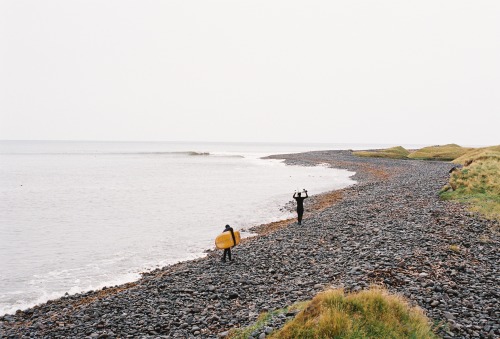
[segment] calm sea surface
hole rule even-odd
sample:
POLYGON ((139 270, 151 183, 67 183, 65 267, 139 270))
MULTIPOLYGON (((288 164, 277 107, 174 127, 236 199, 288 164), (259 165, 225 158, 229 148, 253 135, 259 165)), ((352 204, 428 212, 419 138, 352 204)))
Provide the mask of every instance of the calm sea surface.
POLYGON ((60 296, 136 280, 143 271, 202 256, 205 250, 213 247, 214 239, 227 223, 239 229, 291 216, 279 210, 297 189, 307 188, 312 195, 354 184, 349 177, 355 173, 320 166, 314 167, 285 166, 281 161, 259 159, 264 155, 325 149, 369 148, 374 146, 360 145, 228 144, 219 143, 67 142, 0 141, 0 314, 10 313, 60 296))

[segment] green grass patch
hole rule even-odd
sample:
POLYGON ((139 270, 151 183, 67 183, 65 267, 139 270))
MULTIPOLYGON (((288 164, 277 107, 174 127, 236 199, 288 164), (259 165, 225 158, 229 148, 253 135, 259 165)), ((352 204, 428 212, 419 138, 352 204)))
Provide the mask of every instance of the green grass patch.
POLYGON ((445 200, 453 200, 469 205, 469 210, 480 213, 483 216, 488 219, 496 220, 500 222, 500 198, 497 196, 489 194, 471 194, 463 193, 463 191, 458 191, 454 192, 447 192, 441 193, 441 198, 445 200))
POLYGON ((383 158, 402 159, 406 159, 410 152, 404 148, 400 146, 396 146, 398 147, 387 148, 389 149, 384 149, 369 151, 357 151, 353 152, 354 155, 364 157, 379 157, 383 158))
POLYGON ((298 311, 302 310, 307 304, 306 302, 299 302, 291 306, 277 310, 269 312, 265 312, 261 314, 258 318, 255 323, 247 327, 242 328, 232 329, 229 333, 228 338, 233 339, 245 339, 250 337, 252 333, 257 332, 263 332, 264 328, 271 322, 273 318, 281 314, 284 314, 289 312, 298 311))
POLYGON ((300 313, 282 329, 271 334, 270 338, 357 338, 438 338, 431 330, 431 323, 420 308, 411 306, 403 298, 393 295, 382 289, 375 288, 357 293, 347 294, 341 289, 326 291, 315 296, 300 313))
POLYGON ((274 314, 266 312, 261 314, 255 323, 250 326, 244 328, 232 329, 229 334, 227 338, 234 339, 244 339, 249 338, 252 333, 260 330, 264 328, 268 324, 274 314))
POLYGON ((474 149, 469 148, 465 148, 455 144, 449 144, 447 145, 442 145, 425 147, 415 151, 415 152, 409 154, 407 158, 422 160, 433 160, 450 161, 455 159, 474 149))
POLYGON ((489 148, 476 149, 469 152, 456 160, 455 162, 464 164, 466 165, 459 170, 452 172, 449 183, 442 191, 440 195, 445 200, 452 199, 469 204, 471 210, 476 211, 488 218, 500 221, 500 146, 487 147, 489 148))

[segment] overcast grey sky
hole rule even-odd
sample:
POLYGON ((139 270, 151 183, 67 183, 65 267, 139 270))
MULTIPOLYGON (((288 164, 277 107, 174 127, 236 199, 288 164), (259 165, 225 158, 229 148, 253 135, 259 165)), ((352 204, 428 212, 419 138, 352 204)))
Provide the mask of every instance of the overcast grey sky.
POLYGON ((336 1, 250 0, 246 1, 170 0, 129 1, 125 0, 0 0, 0 139, 148 140, 302 142, 421 144, 459 143, 465 145, 500 145, 500 0, 336 1))

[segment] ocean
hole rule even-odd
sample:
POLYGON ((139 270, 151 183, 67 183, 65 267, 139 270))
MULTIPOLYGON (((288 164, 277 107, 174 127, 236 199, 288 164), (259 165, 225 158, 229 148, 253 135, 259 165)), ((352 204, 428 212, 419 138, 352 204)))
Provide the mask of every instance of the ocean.
POLYGON ((311 195, 352 185, 352 172, 320 166, 313 167, 287 166, 281 161, 261 159, 265 155, 325 149, 370 148, 374 145, 212 143, 150 142, 75 142, 53 141, 0 141, 0 315, 29 307, 61 296, 129 282, 139 278, 141 272, 203 256, 205 250, 213 248, 214 239, 228 223, 237 230, 246 230, 252 226, 294 216, 281 208, 292 198, 293 190, 306 188, 311 195))

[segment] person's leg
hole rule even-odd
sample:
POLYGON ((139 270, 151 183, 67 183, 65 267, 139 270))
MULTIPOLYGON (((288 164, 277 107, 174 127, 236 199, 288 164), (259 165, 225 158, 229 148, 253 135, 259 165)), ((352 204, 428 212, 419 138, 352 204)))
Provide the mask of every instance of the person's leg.
POLYGON ((229 247, 228 251, 228 255, 229 261, 232 261, 231 250, 229 247))
POLYGON ((226 256, 228 252, 228 249, 224 249, 224 251, 222 261, 225 262, 226 262, 226 256))
POLYGON ((298 215, 298 224, 301 224, 303 215, 304 210, 303 212, 303 210, 299 210, 297 211, 298 215))

